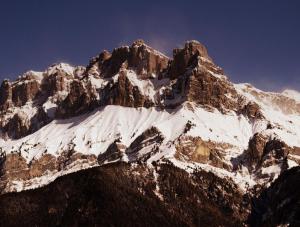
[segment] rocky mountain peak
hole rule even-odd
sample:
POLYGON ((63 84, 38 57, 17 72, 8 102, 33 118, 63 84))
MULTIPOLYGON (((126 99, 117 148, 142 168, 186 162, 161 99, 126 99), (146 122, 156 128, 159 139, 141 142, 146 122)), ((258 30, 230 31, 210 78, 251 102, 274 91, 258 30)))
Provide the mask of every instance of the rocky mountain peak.
POLYGON ((199 42, 195 40, 189 40, 191 41, 187 41, 184 46, 184 50, 191 55, 193 55, 197 53, 199 54, 199 56, 203 57, 211 61, 211 59, 208 54, 207 50, 205 46, 199 42))
POLYGON ((98 75, 105 78, 109 78, 113 76, 118 73, 122 69, 132 69, 136 71, 138 75, 144 78, 148 78, 155 74, 159 75, 167 68, 169 60, 166 56, 150 47, 142 40, 137 40, 130 46, 125 46, 114 49, 111 54, 107 51, 103 51, 100 55, 92 60, 87 68, 87 74, 98 75))
POLYGON ((0 161, 7 164, 3 170, 5 178, 5 190, 13 190, 12 182, 20 181, 22 185, 32 185, 32 177, 43 177, 47 171, 58 173, 74 169, 116 161, 153 163, 165 160, 170 160, 181 168, 191 166, 198 168, 205 166, 218 175, 222 169, 222 173, 243 185, 241 190, 248 190, 245 185, 254 185, 268 182, 290 166, 300 164, 299 151, 300 143, 298 135, 300 122, 296 114, 300 105, 295 92, 282 94, 263 92, 250 86, 230 82, 221 68, 212 61, 204 45, 196 41, 189 41, 181 48, 175 49, 173 59, 170 59, 141 40, 137 40, 132 45, 116 48, 111 51, 103 51, 89 62, 87 67, 74 67, 64 63, 54 64, 43 72, 28 72, 15 81, 3 81, 0 88, 0 147, 7 155, 4 161, 0 156, 0 161), (15 168, 19 170, 19 175, 12 174, 15 168), (286 103, 286 108, 282 108, 282 103, 286 103), (7 165, 13 161, 15 165, 7 165), (47 164, 51 160, 51 167, 47 164))
POLYGON ((211 58, 209 57, 207 52, 206 47, 199 42, 194 40, 190 41, 187 41, 185 44, 183 48, 177 48, 173 50, 173 61, 171 62, 170 71, 170 78, 173 79, 185 73, 185 71, 189 68, 193 68, 195 67, 202 62, 209 63, 213 65, 211 58))

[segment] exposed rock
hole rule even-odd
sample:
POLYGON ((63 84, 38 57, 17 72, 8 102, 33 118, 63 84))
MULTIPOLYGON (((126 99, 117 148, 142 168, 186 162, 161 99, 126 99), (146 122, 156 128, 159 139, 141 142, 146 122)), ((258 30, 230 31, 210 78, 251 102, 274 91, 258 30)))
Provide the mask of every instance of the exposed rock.
POLYGON ((187 100, 195 103, 210 107, 214 107, 218 109, 222 112, 229 110, 237 110, 238 103, 236 102, 237 94, 231 83, 229 81, 221 79, 211 75, 211 74, 204 70, 199 70, 191 73, 191 75, 186 77, 186 81, 181 85, 184 86, 184 92, 186 96, 187 100))
POLYGON ((130 145, 128 149, 126 149, 126 154, 127 154, 130 161, 134 161, 141 160, 145 161, 154 154, 159 151, 159 146, 162 142, 164 139, 164 137, 159 130, 155 127, 151 127, 145 131, 134 140, 130 145))
POLYGON ((12 100, 15 106, 20 106, 24 105, 27 101, 33 100, 38 94, 40 92, 40 88, 41 86, 39 82, 39 81, 33 79, 29 80, 25 79, 26 80, 20 80, 20 81, 15 83, 12 87, 12 100))
POLYGON ((62 118, 74 116, 79 114, 87 112, 89 110, 91 110, 97 106, 97 98, 94 89, 88 84, 85 86, 82 80, 74 80, 71 84, 70 91, 68 95, 64 101, 59 104, 56 115, 59 117, 64 117, 62 118))
MULTIPOLYGON (((22 179, 28 179, 28 167, 26 161, 21 155, 16 153, 12 153, 7 155, 6 156, 5 162, 3 162, 0 168, 1 168, 1 172, 2 174, 1 178, 5 177, 7 179, 19 180, 22 179)), ((1 195, 1 191, 0 193, 1 195)))
POLYGON ((264 151, 263 163, 262 163, 264 167, 267 167, 276 164, 281 164, 282 171, 287 169, 288 165, 287 166, 287 161, 286 159, 291 149, 286 143, 277 139, 273 139, 269 141, 268 141, 265 146, 264 151))
POLYGON ((17 139, 27 135, 30 133, 30 126, 31 128, 30 120, 26 114, 22 112, 19 112, 14 115, 5 126, 4 129, 8 136, 11 138, 17 139))
POLYGON ((249 118, 249 119, 254 120, 258 119, 262 119, 264 118, 262 113, 258 104, 254 102, 249 102, 240 110, 240 114, 241 113, 249 118))
MULTIPOLYGON (((174 49, 173 52, 173 60, 171 63, 169 71, 169 75, 171 79, 175 79, 184 74, 189 67, 195 67, 195 57, 197 58, 199 56, 203 57, 209 60, 210 60, 210 56, 209 58, 206 48, 203 45, 196 41, 190 41, 185 44, 184 48, 180 49, 174 49)), ((197 65, 199 63, 197 62, 196 62, 197 65)))
POLYGON ((38 108, 37 112, 30 120, 30 125, 29 132, 32 133, 38 130, 42 127, 50 122, 51 122, 52 119, 50 118, 42 107, 38 108))
POLYGON ((147 46, 142 40, 137 40, 139 41, 134 42, 131 47, 130 50, 130 55, 128 61, 128 67, 131 68, 135 69, 138 75, 140 75, 145 78, 151 78, 152 74, 154 74, 158 76, 160 76, 167 67, 169 62, 169 59, 165 56, 159 53, 153 49, 147 46))
POLYGON ((101 165, 106 163, 104 162, 111 162, 121 160, 125 152, 126 146, 121 143, 120 140, 121 139, 118 139, 112 143, 103 154, 99 154, 98 159, 98 163, 101 165))
POLYGON ((108 78, 113 76, 119 72, 121 68, 126 69, 132 69, 136 71, 142 78, 148 78, 155 74, 158 76, 167 68, 169 60, 167 57, 148 46, 141 40, 137 40, 137 41, 133 43, 131 47, 121 47, 113 50, 112 54, 106 51, 104 51, 97 57, 92 60, 87 68, 86 74, 96 74, 100 75, 105 78, 108 78))
POLYGON ((36 187, 35 182, 30 181, 35 177, 38 182, 38 178, 50 173, 54 173, 63 169, 70 169, 75 162, 82 164, 87 163, 90 165, 94 165, 98 162, 95 155, 84 155, 80 153, 68 152, 64 152, 57 158, 50 154, 45 153, 38 159, 34 159, 28 163, 26 161, 21 155, 17 153, 13 153, 6 155, 4 162, 0 162, 0 194, 7 192, 7 190, 11 190, 11 188, 14 188, 14 182, 19 182, 23 186, 30 187, 32 183, 34 187, 36 187))
POLYGON ((208 141, 204 141, 200 138, 198 138, 187 136, 181 136, 176 146, 176 153, 175 157, 180 160, 187 161, 192 161, 206 164, 210 164, 213 166, 230 170, 231 168, 228 164, 224 162, 223 155, 224 157, 224 152, 221 151, 225 149, 225 147, 229 145, 223 144, 216 144, 212 142, 208 141))
POLYGON ((57 72, 48 76, 44 79, 44 90, 46 90, 49 96, 51 96, 58 92, 62 92, 63 91, 68 92, 69 89, 68 89, 66 80, 69 78, 70 79, 73 77, 67 74, 68 73, 63 72, 59 71, 61 72, 57 72))
POLYGON ((34 160, 30 163, 29 168, 29 173, 30 177, 27 179, 30 179, 36 177, 40 177, 48 171, 51 172, 57 170, 56 159, 53 155, 48 154, 44 154, 42 157, 37 160, 34 160))
POLYGON ((126 70, 120 72, 118 78, 117 82, 112 82, 107 85, 101 92, 101 97, 100 99, 101 105, 117 105, 129 107, 149 107, 154 105, 154 103, 146 97, 142 95, 137 86, 133 86, 129 79, 127 78, 126 74, 126 70))
POLYGON ((259 133, 256 133, 249 141, 249 148, 250 160, 251 158, 252 162, 257 163, 261 161, 264 154, 265 147, 268 141, 268 138, 265 136, 259 133))
POLYGON ((5 111, 10 107, 12 106, 12 88, 11 84, 8 80, 4 80, 1 85, 0 90, 0 111, 5 111))
POLYGON ((263 169, 272 166, 276 166, 276 168, 280 168, 280 172, 285 171, 288 167, 287 158, 290 152, 294 149, 290 147, 282 141, 281 141, 276 138, 270 138, 258 133, 256 133, 249 141, 249 147, 245 154, 244 158, 246 166, 248 162, 248 167, 251 171, 255 171, 257 177, 264 178, 268 178, 273 179, 273 174, 269 175, 264 173, 263 169))
POLYGON ((106 50, 102 51, 97 57, 91 59, 88 66, 86 67, 85 76, 88 76, 89 74, 94 75, 100 75, 103 70, 104 72, 104 62, 111 58, 112 55, 106 50))

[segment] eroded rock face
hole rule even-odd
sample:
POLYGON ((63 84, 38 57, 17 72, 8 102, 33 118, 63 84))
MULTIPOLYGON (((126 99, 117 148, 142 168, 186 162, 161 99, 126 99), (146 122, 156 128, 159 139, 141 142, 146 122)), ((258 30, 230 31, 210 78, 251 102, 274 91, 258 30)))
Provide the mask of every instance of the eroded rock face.
MULTIPOLYGON (((43 73, 29 73, 12 83, 4 80, 0 89, 0 114, 1 134, 3 138, 18 139, 36 131, 54 119, 71 117, 91 111, 98 107, 109 105, 117 105, 134 108, 143 107, 147 108, 156 107, 157 111, 166 111, 171 115, 178 114, 177 110, 172 109, 184 104, 182 110, 196 111, 197 107, 219 114, 225 114, 229 117, 238 118, 239 123, 254 126, 256 120, 265 120, 259 105, 260 101, 265 99, 258 90, 256 102, 252 102, 248 96, 243 94, 240 87, 228 81, 221 68, 214 64, 203 45, 195 41, 188 41, 183 48, 174 50, 174 59, 172 60, 148 46, 144 42, 139 40, 131 45, 114 49, 111 53, 104 51, 98 56, 91 60, 85 71, 81 67, 76 68, 66 65, 59 65, 51 67, 43 73)), ((74 149, 59 149, 57 158, 48 154, 41 149, 39 154, 46 153, 38 160, 33 159, 30 164, 23 165, 24 160, 14 157, 15 162, 19 162, 20 176, 27 175, 23 179, 41 176, 47 168, 51 171, 62 171, 78 161, 97 162, 102 165, 108 162, 125 160, 129 162, 143 163, 158 152, 165 138, 157 128, 151 127, 140 135, 127 147, 119 140, 114 141, 102 155, 97 156, 84 156, 74 149)), ((184 137, 194 124, 190 120, 179 136, 166 144, 177 149, 176 158, 182 161, 206 164, 223 169, 231 174, 233 164, 228 160, 230 145, 208 141, 204 141, 200 138, 184 137)), ((250 173, 264 175, 261 170, 273 165, 283 170, 287 168, 287 157, 294 152, 299 153, 295 148, 291 148, 277 139, 267 137, 262 134, 256 134, 249 140, 249 148, 245 153, 245 166, 250 168, 250 173)), ((280 100, 273 100, 278 107, 287 100, 281 97, 280 100)), ((292 98, 286 109, 293 105, 297 102, 292 98)), ((237 136, 230 140, 237 139, 237 144, 241 142, 237 136)), ((289 113, 295 113, 297 107, 289 113)), ((183 117, 190 117, 185 112, 183 117)), ((278 127, 273 125, 266 128, 278 127)))
POLYGON ((122 158, 125 152, 126 148, 126 146, 121 143, 120 140, 121 139, 118 139, 112 143, 102 155, 101 153, 98 157, 98 163, 101 165, 105 163, 106 162, 120 161, 122 158))
POLYGON ((248 103, 243 107, 242 108, 239 112, 246 116, 251 120, 262 119, 264 118, 262 113, 258 104, 253 102, 250 102, 248 103))
POLYGON ((265 176, 263 169, 272 166, 277 166, 280 170, 280 172, 285 171, 288 167, 287 158, 290 152, 293 152, 294 149, 288 146, 287 144, 280 140, 275 138, 270 138, 261 134, 257 133, 249 140, 249 147, 245 158, 249 165, 250 170, 255 172, 261 177, 265 176))
POLYGON ((44 89, 47 90, 48 94, 51 96, 58 92, 66 91, 67 87, 66 86, 66 78, 67 74, 62 72, 58 72, 60 73, 57 73, 50 75, 46 78, 45 79, 44 85, 44 89))
POLYGON ((194 58, 200 57, 200 56, 210 60, 210 56, 209 58, 206 48, 203 45, 196 41, 190 41, 185 44, 184 48, 180 49, 174 49, 173 52, 173 60, 171 63, 169 71, 170 77, 172 79, 178 78, 180 76, 184 74, 188 68, 194 68, 198 62, 195 62, 194 58))
POLYGON ((64 117, 62 118, 74 116, 79 114, 87 112, 89 110, 91 110, 97 106, 97 100, 96 95, 93 88, 89 86, 84 84, 81 80, 73 80, 70 87, 70 91, 68 95, 64 101, 59 104, 56 115, 59 117, 64 117))
MULTIPOLYGON (((46 153, 42 155, 39 159, 34 159, 28 163, 26 161, 20 154, 16 153, 12 153, 7 155, 6 155, 5 159, 0 163, 0 194, 4 193, 8 190, 15 187, 13 182, 21 182, 22 187, 30 187, 32 183, 35 188, 38 180, 37 178, 36 182, 31 182, 32 179, 41 177, 45 175, 57 172, 63 170, 71 168, 74 163, 81 164, 88 163, 92 165, 97 163, 95 155, 83 155, 80 153, 74 153, 67 155, 65 152, 58 157, 46 153)), ((21 188, 18 189, 21 190, 21 188)))
POLYGON ((106 51, 102 52, 98 57, 92 60, 87 68, 87 74, 90 73, 92 74, 95 73, 105 78, 108 78, 113 76, 119 72, 121 68, 132 69, 136 71, 140 75, 144 78, 148 78, 155 74, 159 76, 167 68, 169 61, 167 57, 161 54, 145 44, 142 40, 137 40, 129 47, 121 47, 113 50, 112 54, 106 51))
POLYGON ((267 142, 264 151, 264 156, 262 161, 263 161, 262 165, 265 167, 271 166, 275 164, 281 164, 282 170, 282 171, 287 169, 288 165, 287 164, 287 157, 291 149, 286 143, 277 139, 274 139, 267 142))
POLYGON ((151 127, 145 131, 133 141, 130 145, 128 149, 126 149, 126 153, 130 161, 135 161, 140 160, 145 161, 154 154, 158 152, 159 150, 159 146, 162 142, 164 139, 164 137, 160 131, 155 127, 151 127))
POLYGON ((4 80, 1 85, 0 90, 0 109, 1 111, 5 111, 10 107, 12 106, 12 87, 9 81, 8 80, 4 80))
POLYGON ((176 150, 177 152, 175 157, 180 160, 187 161, 192 161, 205 164, 210 164, 215 167, 224 168, 231 171, 231 166, 224 162, 224 150, 226 146, 231 146, 224 144, 216 144, 212 142, 208 141, 204 141, 200 138, 198 138, 187 136, 182 136, 179 140, 176 146, 176 150))
POLYGON ((121 71, 116 83, 113 82, 108 84, 103 90, 100 95, 101 97, 100 99, 101 105, 118 105, 128 107, 145 107, 147 108, 154 105, 154 103, 146 97, 143 95, 141 93, 137 86, 133 86, 132 84, 126 75, 128 71, 124 70, 126 71, 121 71))
POLYGON ((30 120, 26 114, 22 112, 19 112, 14 115, 5 126, 4 129, 8 136, 12 138, 17 139, 27 135, 30 133, 30 120))
POLYGON ((130 51, 130 56, 128 62, 128 67, 131 68, 136 69, 137 73, 145 78, 151 78, 152 74, 154 74, 158 76, 160 76, 167 67, 169 62, 169 59, 165 56, 157 52, 153 49, 145 45, 145 44, 142 40, 138 40, 132 44, 130 51))
POLYGON ((216 77, 212 76, 206 71, 201 71, 201 70, 197 72, 193 72, 193 74, 187 78, 186 85, 185 93, 186 93, 187 100, 199 104, 210 107, 214 107, 218 109, 223 112, 225 110, 236 110, 238 106, 236 100, 237 94, 230 83, 226 80, 223 80, 216 77))
POLYGON ((265 147, 267 143, 268 139, 267 137, 259 133, 256 133, 249 141, 249 149, 250 157, 252 160, 252 161, 257 163, 257 162, 261 161, 264 154, 265 147))
POLYGON ((19 83, 15 84, 12 88, 12 100, 15 106, 20 106, 24 105, 27 101, 33 100, 38 94, 40 90, 40 84, 38 81, 34 80, 28 80, 23 83, 19 83))

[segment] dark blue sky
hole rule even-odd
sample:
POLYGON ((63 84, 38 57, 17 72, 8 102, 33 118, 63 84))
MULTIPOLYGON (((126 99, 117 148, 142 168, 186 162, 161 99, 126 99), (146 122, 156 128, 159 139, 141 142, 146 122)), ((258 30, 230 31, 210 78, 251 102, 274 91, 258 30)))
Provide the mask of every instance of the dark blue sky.
POLYGON ((285 1, 281 0, 264 0, 250 1, 232 0, 178 1, 174 0, 166 1, 134 1, 66 0, 53 0, 49 1, 33 0, 0 0, 0 78, 14 78, 18 75, 30 69, 37 70, 43 70, 52 63, 63 61, 75 65, 86 65, 91 57, 96 56, 102 49, 111 49, 123 44, 129 44, 137 38, 142 38, 151 45, 170 56, 172 48, 181 46, 185 40, 196 39, 206 45, 210 55, 216 63, 220 65, 234 82, 249 82, 262 89, 279 91, 285 88, 292 88, 300 90, 300 1, 294 0, 285 1))

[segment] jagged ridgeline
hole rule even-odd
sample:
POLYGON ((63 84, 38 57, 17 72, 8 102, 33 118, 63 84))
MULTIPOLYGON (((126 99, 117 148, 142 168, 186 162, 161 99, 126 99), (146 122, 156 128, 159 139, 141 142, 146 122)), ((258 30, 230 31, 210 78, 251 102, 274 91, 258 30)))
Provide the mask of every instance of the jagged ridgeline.
MULTIPOLYGON (((281 174, 300 164, 300 93, 288 89, 281 93, 264 92, 248 84, 237 84, 230 82, 222 69, 216 65, 203 45, 196 41, 187 41, 182 48, 174 49, 172 59, 150 47, 141 40, 137 40, 130 46, 122 46, 110 52, 104 51, 90 61, 86 67, 79 66, 74 67, 64 63, 54 64, 43 72, 30 71, 21 76, 15 81, 3 80, 0 89, 0 194, 19 192, 20 198, 46 192, 49 188, 58 187, 61 181, 72 182, 75 177, 88 175, 114 182, 122 189, 127 189, 122 196, 132 195, 134 199, 146 199, 147 207, 159 208, 164 216, 157 216, 157 223, 166 223, 171 220, 174 225, 197 225, 202 222, 219 224, 223 221, 229 225, 245 223, 251 211, 251 198, 259 195, 281 174), (93 170, 65 177, 43 189, 27 192, 20 191, 41 187, 50 183, 60 176, 95 166, 93 170), (200 209, 199 213, 194 213, 187 208, 187 201, 193 201, 191 206, 195 209, 200 209), (187 197, 186 202, 183 198, 179 207, 171 199, 177 200, 178 196, 187 197), (137 174, 137 182, 123 185, 122 180, 126 182, 137 174), (126 175, 118 178, 113 175, 126 168, 126 175), (186 217, 178 220, 177 216, 186 210, 186 217), (208 214, 213 214, 212 219, 204 218, 208 214), (186 181, 179 181, 182 176, 186 181), (128 191, 131 186, 133 191, 128 191)), ((59 217, 68 211, 53 209, 59 217)), ((87 190, 82 182, 82 188, 77 188, 75 194, 87 190)), ((8 212, 6 217, 12 217, 18 213, 8 212)), ((41 208, 43 204, 36 202, 36 207, 41 208)), ((124 203, 134 206, 131 200, 124 203)), ((2 198, 10 198, 8 194, 2 198)), ((102 193, 104 188, 98 188, 102 193)))

